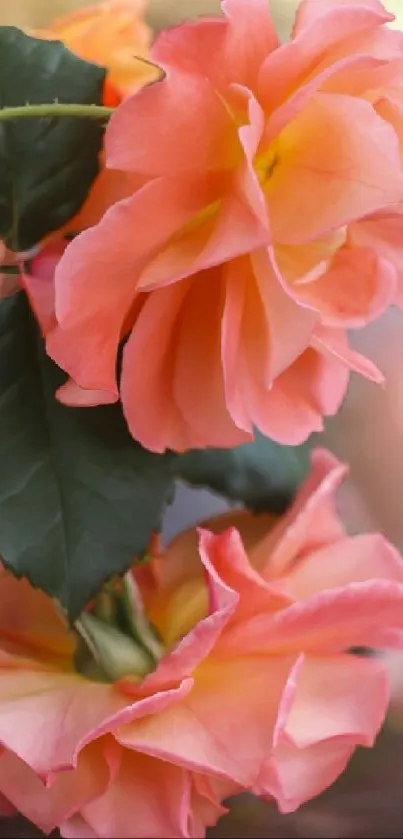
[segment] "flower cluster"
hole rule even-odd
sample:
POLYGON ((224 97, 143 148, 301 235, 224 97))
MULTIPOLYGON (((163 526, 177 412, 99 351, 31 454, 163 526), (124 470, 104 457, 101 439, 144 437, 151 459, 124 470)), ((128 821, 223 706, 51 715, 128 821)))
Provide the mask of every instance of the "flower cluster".
MULTIPOLYGON (((221 0, 221 14, 188 22, 159 35, 152 47, 142 0, 106 0, 36 33, 27 53, 56 48, 46 41, 64 40, 52 53, 52 68, 66 60, 99 92, 98 103, 37 105, 34 118, 51 117, 35 128, 41 143, 62 116, 98 119, 114 111, 103 136, 101 127, 92 131, 93 161, 64 159, 62 178, 51 154, 41 202, 50 218, 46 236, 31 249, 19 252, 18 194, 0 213, 0 300, 24 288, 14 311, 3 299, 4 346, 12 348, 12 374, 0 375, 0 402, 5 414, 7 488, 0 487, 10 534, 20 492, 36 536, 1 537, 0 598, 0 810, 6 815, 18 810, 45 832, 58 828, 65 839, 123 837, 201 838, 225 811, 225 799, 245 790, 274 802, 288 813, 327 788, 343 771, 357 746, 372 746, 387 712, 389 675, 376 651, 391 650, 391 663, 403 646, 403 559, 381 534, 349 536, 338 518, 334 496, 347 468, 323 448, 313 451, 311 473, 282 517, 242 510, 204 523, 161 548, 157 532, 185 451, 212 447, 228 449, 253 441, 255 431, 276 442, 297 445, 322 428, 324 417, 337 413, 353 370, 378 383, 383 377, 370 360, 349 348, 348 331, 363 327, 392 305, 403 306, 403 33, 389 27, 393 18, 378 0, 301 0, 290 41, 280 44, 266 0, 221 0), (110 564, 102 550, 102 569, 96 568, 101 526, 111 511, 124 530, 128 506, 141 531, 136 547, 122 539, 110 564), (15 408, 21 391, 31 399, 44 402, 49 451, 37 415, 31 437, 15 408), (72 202, 70 216, 69 166, 89 178, 85 203, 72 202), (20 358, 19 336, 28 334, 40 362, 31 380, 20 358), (47 391, 59 374, 45 353, 69 376, 58 389, 56 407, 47 391), (56 487, 61 496, 45 524, 36 510, 51 501, 56 487), (131 505, 130 476, 135 483, 140 514, 131 505), (102 469, 111 476, 106 496, 101 490, 102 469), (40 477, 40 498, 26 490, 40 477), (88 445, 85 476, 78 465, 88 445), (96 413, 99 425, 77 419, 96 413), (110 405, 102 411, 68 411, 110 405), (124 468, 134 451, 132 473, 124 468)), ((21 177, 24 236, 35 230, 31 181, 21 177)), ((0 110, 1 119, 28 118, 29 105, 0 110)))

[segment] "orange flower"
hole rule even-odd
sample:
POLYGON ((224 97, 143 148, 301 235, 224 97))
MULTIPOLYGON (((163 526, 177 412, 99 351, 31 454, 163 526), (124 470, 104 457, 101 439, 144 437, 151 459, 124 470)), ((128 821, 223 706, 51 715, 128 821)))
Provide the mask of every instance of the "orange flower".
POLYGON ((110 98, 115 88, 123 95, 127 95, 155 78, 158 73, 155 67, 147 61, 152 34, 143 17, 146 0, 105 0, 100 4, 92 5, 57 19, 51 23, 49 30, 39 30, 34 33, 37 37, 62 40, 68 48, 82 58, 106 66, 109 71, 106 90, 108 100, 112 105, 117 104, 110 98))
MULTIPOLYGON (((147 59, 153 33, 143 18, 147 0, 105 0, 57 19, 51 23, 49 29, 31 32, 37 37, 47 39, 59 39, 73 52, 82 58, 106 67, 108 71, 103 92, 103 104, 109 107, 117 107, 125 96, 136 91, 159 76, 160 70, 147 59)), ((107 172, 104 166, 104 155, 101 156, 100 173, 79 213, 62 229, 63 233, 77 232, 96 224, 101 218, 106 209, 116 201, 132 193, 133 179, 124 172, 119 171, 107 172)), ((134 183, 138 186, 138 178, 134 183)))

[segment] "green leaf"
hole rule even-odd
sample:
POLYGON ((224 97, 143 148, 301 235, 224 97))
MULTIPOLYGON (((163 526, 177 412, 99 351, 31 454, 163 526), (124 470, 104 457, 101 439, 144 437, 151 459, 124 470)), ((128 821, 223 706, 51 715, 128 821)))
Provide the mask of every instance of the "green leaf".
MULTIPOLYGON (((97 120, 70 118, 32 118, 0 123, 0 236, 13 251, 29 249, 50 232, 60 227, 76 213, 82 204, 98 171, 98 157, 102 142, 103 128, 97 120)), ((0 27, 0 108, 50 103, 99 104, 102 100, 105 70, 78 58, 59 42, 50 42, 30 37, 14 27, 0 27)))
POLYGON ((294 496, 297 488, 308 472, 309 459, 307 446, 295 447, 281 446, 257 432, 254 442, 231 449, 218 449, 192 450, 179 457, 176 464, 177 475, 188 483, 209 488, 233 501, 241 502, 250 509, 256 512, 268 511, 274 513, 282 513, 287 507, 294 496))
POLYGON ((61 601, 73 621, 85 604, 111 575, 124 573, 135 557, 141 559, 147 550, 153 532, 159 530, 162 514, 173 490, 173 455, 156 455, 142 449, 130 436, 118 405, 79 409, 65 408, 54 399, 54 391, 63 379, 63 374, 47 357, 24 295, 20 293, 0 304, 0 550, 7 567, 17 576, 27 576, 32 583, 61 601))

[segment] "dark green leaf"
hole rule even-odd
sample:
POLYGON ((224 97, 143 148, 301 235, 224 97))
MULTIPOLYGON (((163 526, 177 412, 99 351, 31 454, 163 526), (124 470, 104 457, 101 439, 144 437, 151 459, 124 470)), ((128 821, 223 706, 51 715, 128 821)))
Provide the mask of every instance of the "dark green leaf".
POLYGON ((63 407, 54 398, 54 391, 61 382, 61 372, 46 356, 25 297, 19 294, 0 305, 0 552, 9 568, 18 576, 27 576, 31 582, 62 602, 73 619, 108 577, 125 571, 134 557, 142 558, 147 549, 153 531, 158 530, 163 512, 173 488, 172 455, 162 456, 145 451, 130 437, 118 405, 89 409, 71 409, 63 407))
POLYGON ((212 449, 190 451, 178 458, 176 466, 179 477, 190 484, 206 487, 232 500, 241 502, 255 512, 267 511, 280 513, 284 511, 292 499, 298 486, 307 473, 309 460, 307 447, 291 447, 281 446, 257 432, 255 442, 232 449, 212 449))
MULTIPOLYGON (((30 248, 51 231, 60 227, 79 210, 98 171, 98 156, 102 141, 103 128, 98 121, 81 118, 64 118, 36 118, 0 123, 0 236, 12 250, 22 250, 30 248)), ((105 70, 78 58, 59 42, 49 42, 30 37, 14 27, 0 27, 0 107, 8 107, 52 103, 99 104, 102 99, 105 70)))

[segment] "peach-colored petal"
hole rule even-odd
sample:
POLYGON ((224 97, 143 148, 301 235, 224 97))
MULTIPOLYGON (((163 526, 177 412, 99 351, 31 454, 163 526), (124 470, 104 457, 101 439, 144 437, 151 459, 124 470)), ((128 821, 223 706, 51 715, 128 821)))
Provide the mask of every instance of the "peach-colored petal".
MULTIPOLYGON (((236 445, 247 441, 251 436, 237 428, 231 420, 224 402, 224 390, 220 360, 220 304, 219 287, 213 291, 216 305, 216 312, 205 296, 203 286, 209 279, 200 274, 199 283, 179 283, 153 293, 146 301, 124 350, 121 389, 124 412, 132 435, 150 450, 164 451, 167 447, 180 452, 192 446, 201 447, 208 445, 236 445), (197 339, 199 348, 199 374, 195 378, 193 366, 189 366, 189 340, 194 353, 197 339), (211 342, 206 346, 204 339, 205 325, 211 317, 211 342), (182 335, 181 352, 176 351, 174 340, 178 334, 182 335), (143 360, 152 339, 153 349, 146 366, 143 360), (195 402, 199 404, 198 418, 192 422, 195 402)), ((210 282, 221 280, 212 274, 210 282)))
POLYGON ((96 836, 102 839, 112 836, 128 839, 140 835, 146 839, 158 836, 162 839, 176 839, 176 837, 188 837, 189 791, 189 779, 182 769, 151 758, 145 755, 131 753, 126 750, 122 754, 121 764, 115 783, 111 784, 105 793, 82 809, 84 819, 93 830, 96 836))
POLYGON ((45 664, 47 660, 51 665, 55 660, 60 666, 69 668, 73 652, 75 648, 73 636, 69 633, 63 618, 49 598, 41 590, 33 589, 26 579, 18 580, 10 573, 1 568, 0 573, 0 594, 1 598, 0 621, 0 648, 17 656, 37 658, 45 664))
POLYGON ((394 20, 394 14, 388 12, 380 0, 359 0, 353 3, 349 0, 321 0, 320 5, 314 0, 302 0, 298 7, 295 20, 295 25, 293 34, 296 35, 301 31, 327 15, 331 12, 342 9, 345 15, 341 16, 342 21, 349 14, 352 23, 360 21, 362 28, 370 27, 380 23, 388 23, 394 20))
POLYGON ((298 490, 295 500, 288 510, 268 532, 265 538, 261 538, 251 551, 251 559, 253 566, 260 570, 267 581, 282 576, 291 571, 298 557, 303 557, 321 548, 338 542, 344 538, 345 530, 338 518, 334 495, 348 471, 347 467, 329 452, 318 448, 311 453, 311 467, 310 474, 298 490))
POLYGON ((116 356, 119 341, 134 302, 141 265, 131 232, 135 230, 142 247, 150 252, 164 243, 177 227, 185 224, 200 207, 199 194, 196 199, 190 185, 185 196, 176 191, 178 200, 175 207, 175 195, 167 181, 155 180, 130 199, 118 203, 108 210, 99 225, 86 231, 70 243, 57 269, 55 278, 56 312, 60 326, 48 338, 48 352, 73 378, 81 387, 116 392, 116 356), (168 217, 161 216, 159 209, 165 202, 170 202, 171 211, 168 217), (160 217, 161 223, 150 228, 147 219, 147 205, 156 223, 160 217))
POLYGON ((241 649, 245 655, 256 649, 271 650, 273 654, 288 654, 297 648, 314 653, 333 653, 357 646, 388 646, 401 645, 403 637, 403 588, 401 584, 383 579, 374 579, 367 582, 353 583, 343 588, 324 590, 305 601, 300 601, 277 613, 263 627, 260 616, 249 620, 247 631, 240 631, 236 626, 225 636, 225 649, 228 654, 241 649))
POLYGON ((40 827, 44 832, 50 832, 77 810, 104 792, 110 781, 111 762, 110 748, 100 743, 95 743, 79 756, 76 769, 59 773, 49 785, 39 778, 29 766, 11 752, 4 751, 0 757, 0 788, 8 796, 20 813, 40 827))
POLYGON ((22 274, 22 283, 43 335, 44 337, 56 326, 54 280, 56 268, 66 249, 68 242, 61 238, 48 243, 31 261, 30 272, 22 274))
MULTIPOLYGON (((55 311, 55 270, 67 246, 67 241, 60 239, 46 245, 32 261, 30 273, 22 272, 20 279, 35 315, 43 336, 46 338, 57 326, 55 311)), ((116 402, 118 398, 117 394, 98 390, 85 390, 70 378, 65 384, 58 389, 57 396, 60 402, 72 406, 92 406, 116 402)))
POLYGON ((93 407, 108 404, 115 404, 118 400, 118 394, 102 390, 84 389, 71 379, 68 379, 56 392, 56 397, 61 403, 71 407, 93 407))
POLYGON ((67 820, 62 822, 59 826, 61 836, 65 839, 98 839, 96 832, 92 829, 80 814, 76 813, 67 820))
POLYGON ((393 129, 378 116, 367 101, 343 95, 319 93, 284 130, 278 140, 278 163, 265 187, 273 235, 277 241, 290 244, 312 239, 400 199, 403 187, 397 139, 393 129), (332 144, 327 142, 331 134, 332 144))
POLYGON ((284 290, 269 256, 264 250, 254 251, 251 257, 231 261, 225 268, 226 291, 222 327, 222 348, 227 402, 235 421, 241 423, 243 418, 252 416, 247 401, 248 379, 255 379, 262 390, 268 390, 278 376, 293 363, 309 343, 316 321, 316 316, 310 311, 301 309, 284 290))
POLYGON ((283 722, 272 757, 263 768, 257 791, 275 796, 281 812, 290 812, 328 787, 343 771, 356 745, 372 746, 386 713, 388 698, 387 682, 383 666, 378 662, 347 655, 326 659, 306 659, 300 668, 294 686, 294 695, 290 711, 283 722))
MULTIPOLYGON (((266 211, 262 203, 256 200, 256 190, 255 177, 247 162, 238 172, 226 194, 206 206, 204 210, 190 219, 189 225, 178 230, 166 247, 149 260, 142 272, 138 284, 138 289, 142 291, 151 291, 189 276, 197 276, 198 272, 224 263, 267 243, 268 236, 266 211)), ((218 184, 224 189, 227 185, 221 180, 218 184)), ((199 191, 200 183, 194 186, 199 191)))
POLYGON ((196 172, 210 169, 227 170, 239 156, 240 148, 237 139, 236 127, 223 103, 214 91, 207 79, 184 71, 177 67, 169 67, 163 80, 142 89, 135 95, 126 99, 109 121, 105 136, 106 163, 109 167, 157 176, 183 172, 196 172), (164 125, 163 148, 161 144, 160 126, 164 125))
POLYGON ((95 180, 87 197, 78 214, 68 221, 62 231, 65 235, 82 231, 99 223, 107 209, 117 202, 129 197, 146 182, 146 177, 130 172, 104 168, 104 161, 102 161, 100 173, 95 180))
MULTIPOLYGON (((372 39, 375 33, 382 33, 381 26, 391 18, 380 3, 375 11, 358 3, 344 5, 336 3, 330 8, 313 0, 311 8, 317 15, 317 20, 311 20, 309 26, 303 27, 301 22, 305 7, 301 4, 298 9, 297 20, 292 39, 270 55, 262 65, 259 81, 259 94, 264 97, 265 103, 273 109, 281 104, 303 84, 325 67, 329 67, 342 57, 356 52, 369 56, 374 54, 372 39), (370 44, 365 43, 369 34, 370 44)), ((387 58, 391 58, 390 41, 396 40, 396 33, 389 33, 387 58)))
POLYGON ((380 534, 371 534, 344 538, 309 553, 288 571, 284 584, 287 593, 298 599, 304 599, 325 589, 338 588, 351 582, 366 582, 372 579, 388 579, 403 583, 403 561, 395 548, 380 534))
POLYGON ((222 82, 243 84, 252 90, 255 88, 258 74, 261 64, 268 54, 279 46, 279 42, 267 4, 264 0, 249 0, 247 7, 242 0, 223 0, 222 9, 228 21, 227 34, 224 49, 224 54, 220 57, 226 72, 230 71, 231 76, 222 76, 222 82))
POLYGON ((355 746, 350 737, 337 737, 330 741, 319 742, 301 751, 284 735, 276 751, 276 765, 268 765, 262 775, 261 784, 256 790, 259 794, 268 795, 270 799, 275 798, 280 812, 285 813, 294 812, 304 803, 319 795, 336 781, 345 770, 355 750, 355 746))
POLYGON ((222 806, 221 801, 239 791, 237 786, 231 782, 224 782, 220 779, 210 778, 208 776, 192 773, 192 807, 189 819, 189 832, 191 836, 200 837, 204 839, 206 826, 214 826, 220 817, 224 816, 228 812, 228 808, 222 806))
POLYGON ((162 452, 167 448, 178 451, 182 451, 195 444, 195 437, 183 417, 173 398, 172 385, 174 374, 174 357, 171 347, 172 336, 178 319, 187 287, 180 283, 156 292, 146 300, 135 327, 124 349, 121 383, 121 396, 126 419, 133 437, 152 450, 162 452), (143 362, 147 357, 147 365, 143 362), (148 349, 152 346, 152 352, 148 349))
POLYGON ((57 773, 75 767, 81 751, 90 743, 139 717, 160 711, 180 701, 192 687, 192 679, 182 680, 176 675, 177 686, 160 691, 155 679, 155 693, 150 696, 146 682, 143 690, 136 689, 137 683, 123 680, 117 686, 108 684, 93 682, 75 673, 69 674, 48 671, 1 668, 0 673, 0 742, 42 776, 53 772, 57 773), (37 745, 40 740, 44 746, 38 752, 37 745), (15 722, 10 728, 10 718, 15 722))
POLYGON ((260 658, 258 651, 256 657, 210 660, 201 666, 197 676, 194 688, 184 701, 162 714, 146 717, 130 726, 122 727, 117 734, 119 742, 127 748, 132 748, 197 771, 212 772, 219 777, 228 778, 243 785, 250 785, 256 778, 262 761, 270 750, 279 700, 289 673, 295 660, 295 656, 280 656, 271 660, 260 658))
POLYGON ((91 683, 74 673, 65 675, 61 672, 27 672, 23 670, 11 671, 3 668, 0 672, 0 742, 8 749, 19 757, 40 775, 73 766, 76 751, 81 740, 102 721, 122 710, 128 704, 113 686, 91 683), (41 750, 37 749, 38 741, 42 743, 41 750))
POLYGON ((325 356, 310 346, 290 367, 275 380, 271 389, 265 393, 262 389, 252 389, 253 381, 249 383, 250 412, 255 426, 264 434, 280 443, 298 445, 306 440, 312 432, 323 430, 323 416, 333 416, 339 408, 346 393, 349 379, 349 370, 337 359, 325 356))
MULTIPOLYGON (((173 359, 172 382, 172 398, 178 407, 182 416, 194 435, 205 445, 225 446, 236 445, 251 439, 251 433, 244 432, 236 426, 226 404, 223 371, 221 359, 221 334, 223 314, 223 300, 224 290, 220 271, 212 269, 209 273, 201 272, 198 278, 194 277, 183 302, 178 320, 171 334, 171 354, 173 359), (209 341, 206 342, 206 324, 209 331, 209 341), (211 283, 211 292, 207 293, 207 283, 211 283), (195 366, 198 372, 195 377, 195 366), (192 357, 192 365, 188 362, 192 357), (195 404, 199 408, 195 412, 195 404), (175 353, 174 341, 177 346, 175 353)), ((133 386, 131 382, 131 390, 133 394, 133 386)), ((165 305, 170 305, 167 299, 165 305)))
POLYGON ((224 95, 228 95, 228 84, 235 83, 246 85, 253 90, 259 68, 264 58, 278 46, 278 40, 270 14, 266 0, 250 0, 247 7, 242 0, 224 0, 222 7, 225 17, 202 18, 196 22, 190 21, 161 34, 154 45, 152 53, 155 60, 165 66, 173 66, 178 65, 190 72, 199 74, 210 81, 214 89, 224 95))
MULTIPOLYGON (((177 599, 173 599, 172 606, 174 607, 170 612, 169 591, 162 598, 162 618, 161 623, 154 622, 158 627, 167 646, 167 654, 159 663, 155 671, 146 677, 140 689, 134 688, 142 693, 150 693, 164 688, 191 674, 209 655, 217 643, 228 623, 237 609, 239 601, 239 594, 222 580, 215 568, 207 560, 206 565, 208 578, 204 584, 208 589, 208 598, 202 600, 202 615, 197 611, 189 627, 175 608, 179 605, 177 599)), ((154 617, 152 608, 149 617, 154 617)))
POLYGON ((320 277, 307 282, 296 283, 294 289, 302 301, 320 312, 322 323, 331 326, 347 328, 361 327, 381 315, 395 297, 396 280, 394 267, 387 260, 380 258, 372 248, 358 247, 351 248, 347 247, 339 250, 335 255, 327 271, 320 277))
POLYGON ((250 617, 260 612, 272 613, 287 606, 291 601, 284 595, 271 586, 253 567, 250 563, 239 535, 236 530, 230 529, 218 535, 213 535, 204 530, 200 531, 199 549, 203 563, 208 569, 213 567, 220 577, 228 586, 239 594, 239 602, 231 622, 231 626, 244 623, 250 617))
POLYGON ((317 327, 312 340, 312 347, 314 347, 326 358, 330 361, 338 361, 349 370, 354 371, 374 382, 381 385, 384 381, 384 376, 374 364, 367 358, 349 347, 347 337, 345 331, 340 329, 331 329, 325 326, 317 327))
MULTIPOLYGON (((287 125, 292 120, 299 114, 319 91, 351 95, 366 96, 371 79, 376 79, 375 74, 385 67, 382 60, 367 54, 358 54, 353 54, 334 56, 334 60, 317 68, 317 72, 312 73, 312 66, 307 79, 301 79, 301 85, 291 89, 288 96, 282 101, 276 102, 276 107, 273 106, 272 97, 277 85, 276 68, 271 66, 270 59, 267 63, 268 73, 264 72, 265 64, 262 68, 261 79, 262 84, 259 91, 259 101, 267 105, 267 119, 263 135, 262 148, 273 141, 287 125)), ((278 57, 283 61, 285 57, 279 50, 278 57)), ((291 66, 288 60, 285 77, 291 66)), ((293 46, 292 42, 282 47, 293 46)))
POLYGON ((396 293, 396 303, 403 308, 403 251, 402 247, 403 225, 403 205, 396 205, 389 209, 375 213, 353 225, 351 229, 351 237, 353 242, 361 246, 369 246, 376 249, 382 258, 389 260, 396 270, 398 283, 396 293))

